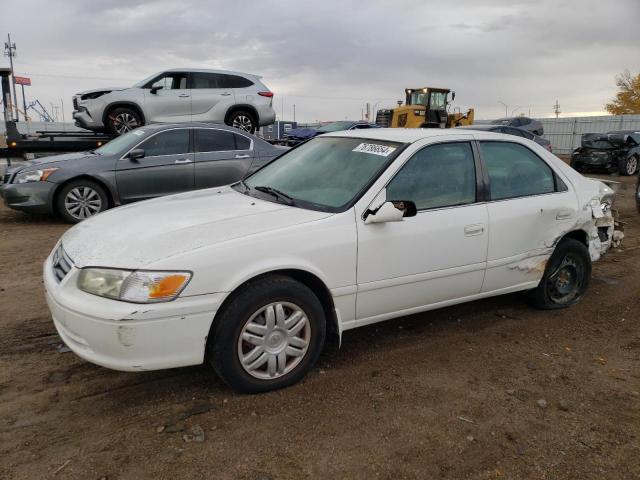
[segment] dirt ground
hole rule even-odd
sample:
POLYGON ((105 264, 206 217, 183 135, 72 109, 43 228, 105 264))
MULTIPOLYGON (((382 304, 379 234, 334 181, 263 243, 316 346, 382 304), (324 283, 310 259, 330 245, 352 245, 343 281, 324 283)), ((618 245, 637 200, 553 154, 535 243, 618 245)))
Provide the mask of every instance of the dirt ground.
POLYGON ((515 294, 394 320, 345 333, 342 348, 325 351, 318 366, 302 383, 282 391, 254 396, 238 395, 227 389, 205 366, 144 373, 120 373, 89 364, 62 348, 42 295, 41 264, 67 225, 50 218, 33 218, 0 206, 0 479, 304 479, 309 478, 366 479, 639 479, 640 473, 640 218, 633 205, 633 178, 613 178, 622 182, 616 203, 627 226, 624 245, 595 264, 591 286, 581 305, 555 313, 532 310, 515 294))

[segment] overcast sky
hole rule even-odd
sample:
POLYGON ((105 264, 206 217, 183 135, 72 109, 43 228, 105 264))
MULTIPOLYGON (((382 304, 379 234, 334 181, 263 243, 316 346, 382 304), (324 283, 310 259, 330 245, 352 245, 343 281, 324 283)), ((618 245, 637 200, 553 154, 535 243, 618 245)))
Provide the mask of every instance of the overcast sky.
MULTIPOLYGON (((274 103, 279 117, 284 102, 284 119, 291 119, 295 103, 297 121, 358 119, 365 102, 389 107, 404 96, 404 87, 443 86, 456 90, 456 106, 476 108, 476 118, 487 119, 505 115, 505 108, 499 101, 509 104, 509 110, 538 117, 553 116, 552 104, 558 99, 564 116, 602 112, 604 104, 615 94, 614 76, 626 68, 637 74, 640 70, 640 0, 458 0, 454 2, 414 1, 237 1, 41 0, 6 1, 0 9, 0 35, 10 34, 17 45, 16 74, 31 76, 33 85, 27 88, 28 100, 38 98, 46 106, 64 101, 66 120, 70 119, 72 94, 82 90, 106 86, 127 86, 161 69, 180 67, 218 68, 258 73, 275 94, 274 103)), ((9 66, 4 56, 2 66, 9 66)))

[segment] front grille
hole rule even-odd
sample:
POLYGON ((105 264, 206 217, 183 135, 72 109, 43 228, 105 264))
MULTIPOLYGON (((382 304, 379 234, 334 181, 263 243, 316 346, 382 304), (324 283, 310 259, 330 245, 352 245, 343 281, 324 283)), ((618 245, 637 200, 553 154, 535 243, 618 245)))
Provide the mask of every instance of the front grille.
POLYGON ((74 96, 72 99, 73 105, 74 110, 78 110, 78 98, 74 96))
POLYGON ((64 250, 61 244, 56 250, 53 255, 52 262, 52 267, 54 275, 59 283, 67 274, 71 270, 73 263, 64 250))
POLYGON ((2 183, 5 184, 9 184, 11 180, 11 176, 13 176, 9 173, 6 173, 2 178, 2 183))

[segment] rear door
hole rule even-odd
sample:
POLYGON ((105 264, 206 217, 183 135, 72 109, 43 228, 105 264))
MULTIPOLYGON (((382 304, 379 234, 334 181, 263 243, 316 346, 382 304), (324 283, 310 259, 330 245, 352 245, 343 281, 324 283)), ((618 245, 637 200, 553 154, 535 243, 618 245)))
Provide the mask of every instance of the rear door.
POLYGON ((192 98, 191 99, 193 121, 201 121, 214 120, 222 122, 225 118, 217 118, 224 115, 224 113, 216 113, 216 107, 222 102, 234 101, 233 89, 227 86, 225 81, 224 74, 200 72, 192 72, 190 82, 192 98))
POLYGON ((547 261, 559 234, 568 231, 577 218, 577 201, 574 194, 544 159, 522 144, 509 141, 480 141, 479 148, 488 177, 490 200, 487 204, 489 217, 489 239, 486 274, 482 290, 486 292, 500 290, 538 282, 544 272, 547 261))
POLYGON ((256 155, 252 139, 245 135, 228 130, 213 128, 198 128, 194 130, 195 136, 195 188, 205 188, 229 184, 244 178, 249 171, 256 155))
POLYGON ((190 190, 194 189, 194 155, 190 146, 190 128, 177 128, 162 131, 146 139, 133 149, 144 149, 145 157, 133 160, 126 155, 117 162, 116 169, 116 182, 121 202, 126 203, 190 190))
POLYGON ((188 74, 185 72, 165 72, 154 79, 145 86, 145 117, 146 123, 161 122, 189 122, 191 118, 191 93, 188 87, 188 74), (152 92, 153 87, 162 87, 153 93, 152 92))

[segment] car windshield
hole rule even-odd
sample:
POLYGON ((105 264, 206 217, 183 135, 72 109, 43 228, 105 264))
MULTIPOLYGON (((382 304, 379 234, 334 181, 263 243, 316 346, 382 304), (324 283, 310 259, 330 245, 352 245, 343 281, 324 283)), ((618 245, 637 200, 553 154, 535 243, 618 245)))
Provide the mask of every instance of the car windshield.
POLYGON ((317 129, 317 131, 323 133, 339 131, 346 130, 352 126, 353 122, 345 121, 337 121, 339 122, 334 122, 323 126, 317 129))
POLYGON ((144 129, 137 129, 117 137, 111 140, 110 141, 94 151, 94 153, 101 155, 119 155, 124 153, 142 140, 146 132, 144 129))
POLYGON ((400 150, 401 143, 345 137, 318 137, 286 153, 273 162, 259 170, 244 181, 233 186, 240 191, 246 186, 244 193, 262 198, 278 201, 279 197, 288 203, 305 208, 326 211, 340 211, 352 202, 396 156, 400 150))

